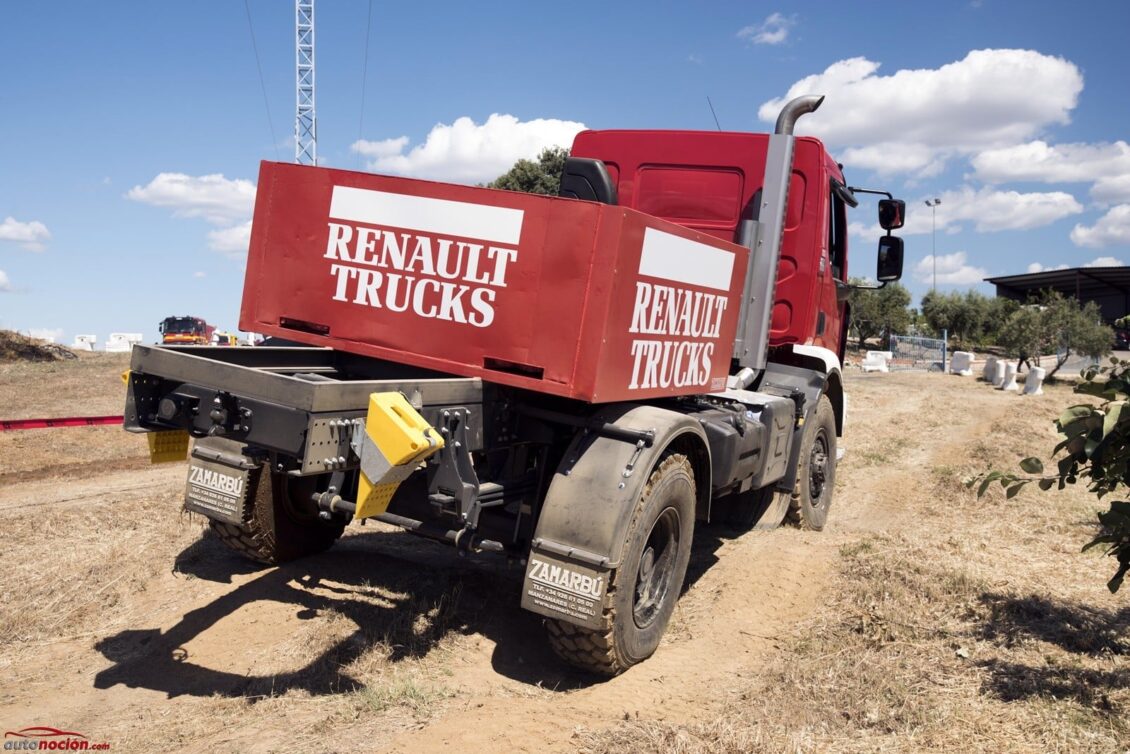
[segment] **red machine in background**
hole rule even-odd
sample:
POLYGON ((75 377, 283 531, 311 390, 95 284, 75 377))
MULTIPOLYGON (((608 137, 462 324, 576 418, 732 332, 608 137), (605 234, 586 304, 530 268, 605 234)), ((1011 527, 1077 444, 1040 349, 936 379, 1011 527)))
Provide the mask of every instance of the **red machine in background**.
POLYGON ((185 316, 171 316, 165 318, 159 325, 159 331, 162 335, 162 343, 168 345, 210 345, 215 327, 199 317, 185 316))

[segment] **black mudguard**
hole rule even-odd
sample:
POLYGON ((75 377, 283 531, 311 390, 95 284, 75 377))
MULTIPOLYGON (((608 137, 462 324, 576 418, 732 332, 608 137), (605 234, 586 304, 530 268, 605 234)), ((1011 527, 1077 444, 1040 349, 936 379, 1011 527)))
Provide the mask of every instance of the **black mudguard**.
POLYGON ((555 474, 542 505, 528 563, 521 606, 539 614, 593 627, 598 625, 609 574, 620 565, 623 547, 631 518, 653 468, 672 443, 688 452, 694 465, 699 508, 708 505, 710 490, 710 460, 706 435, 698 421, 683 414, 648 405, 619 404, 605 408, 594 417, 617 428, 652 434, 651 444, 589 429, 578 431, 555 474))

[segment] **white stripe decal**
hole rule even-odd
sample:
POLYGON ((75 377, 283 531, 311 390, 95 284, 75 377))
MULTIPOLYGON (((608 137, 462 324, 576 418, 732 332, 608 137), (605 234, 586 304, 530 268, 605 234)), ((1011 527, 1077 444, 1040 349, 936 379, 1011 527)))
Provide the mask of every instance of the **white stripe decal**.
POLYGON ((442 236, 468 238, 491 241, 516 246, 519 242, 524 214, 522 210, 433 198, 399 194, 340 186, 334 186, 329 217, 383 227, 387 226, 421 231, 442 236))
POLYGON ((725 291, 729 291, 734 261, 734 253, 677 236, 652 228, 646 228, 644 237, 639 269, 639 274, 686 284, 725 291))

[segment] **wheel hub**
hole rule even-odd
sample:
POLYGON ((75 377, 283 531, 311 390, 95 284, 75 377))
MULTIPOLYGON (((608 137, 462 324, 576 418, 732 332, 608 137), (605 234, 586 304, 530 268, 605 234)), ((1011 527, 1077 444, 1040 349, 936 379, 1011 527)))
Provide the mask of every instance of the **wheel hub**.
POLYGON ((663 606, 671 586, 679 540, 679 522, 678 513, 670 508, 662 513, 653 525, 641 554, 635 584, 633 606, 633 618, 638 628, 645 628, 653 622, 663 606))
POLYGON ((827 467, 829 458, 826 438, 822 432, 816 438, 812 448, 809 463, 809 488, 812 499, 816 500, 822 496, 827 478, 827 467))

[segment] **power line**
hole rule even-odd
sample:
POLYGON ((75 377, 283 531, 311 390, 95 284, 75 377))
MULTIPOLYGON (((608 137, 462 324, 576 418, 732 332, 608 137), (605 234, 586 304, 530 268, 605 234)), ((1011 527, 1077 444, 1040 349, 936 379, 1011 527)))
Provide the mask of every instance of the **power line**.
POLYGON ((717 116, 714 109, 709 95, 707 97, 709 107, 715 122, 718 131, 722 130, 719 123, 717 116))
POLYGON ((257 67, 271 138, 271 142, 276 156, 276 161, 281 161, 278 151, 278 144, 272 122, 265 84, 255 37, 248 0, 244 0, 245 9, 247 17, 252 45, 257 67))
MULTIPOLYGON (((369 0, 365 40, 360 102, 361 107, 360 112, 358 136, 358 143, 363 139, 363 125, 365 109, 365 101, 367 70, 367 64, 369 52, 371 19, 372 13, 372 0, 369 0)), ((358 168, 362 168, 363 156, 360 150, 357 151, 357 160, 358 168)))

